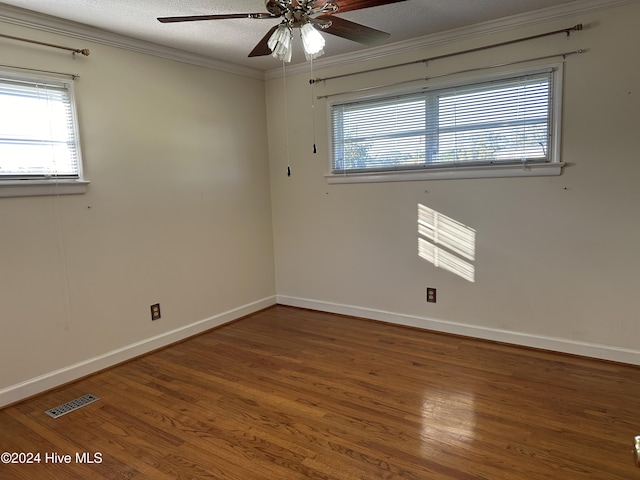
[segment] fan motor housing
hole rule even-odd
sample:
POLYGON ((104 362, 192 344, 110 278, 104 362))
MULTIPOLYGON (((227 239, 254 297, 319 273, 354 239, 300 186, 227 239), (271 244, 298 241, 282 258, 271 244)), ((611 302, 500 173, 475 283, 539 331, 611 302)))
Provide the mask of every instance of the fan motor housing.
POLYGON ((280 0, 266 0, 265 5, 268 12, 277 17, 284 15, 288 9, 288 5, 286 1, 280 0))

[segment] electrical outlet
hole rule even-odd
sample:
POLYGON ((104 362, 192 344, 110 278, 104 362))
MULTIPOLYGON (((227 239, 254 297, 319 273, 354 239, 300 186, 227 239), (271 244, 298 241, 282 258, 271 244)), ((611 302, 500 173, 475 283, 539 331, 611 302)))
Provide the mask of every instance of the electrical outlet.
POLYGON ((157 304, 151 305, 150 310, 151 308, 151 319, 152 321, 157 320, 161 318, 160 304, 159 303, 157 304))
POLYGON ((436 288, 428 287, 427 286, 426 293, 426 301, 430 303, 436 303, 436 288))

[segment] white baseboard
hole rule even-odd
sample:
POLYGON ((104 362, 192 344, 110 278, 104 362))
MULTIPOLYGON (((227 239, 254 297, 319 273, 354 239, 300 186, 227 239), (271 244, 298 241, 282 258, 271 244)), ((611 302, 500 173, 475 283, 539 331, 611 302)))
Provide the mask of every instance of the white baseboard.
POLYGON ((62 385, 171 344, 253 313, 278 303, 284 305, 352 316, 440 332, 466 336, 611 361, 636 365, 640 365, 640 351, 611 346, 490 328, 402 314, 349 305, 345 305, 309 299, 285 296, 272 296, 245 305, 177 329, 137 342, 107 353, 5 388, 0 390, 0 408, 62 385))
POLYGON ((465 336, 564 353, 629 364, 640 365, 640 351, 612 346, 530 334, 446 321, 424 317, 414 316, 348 305, 338 304, 316 300, 278 295, 277 300, 278 304, 310 309, 352 316, 440 332, 465 336))
POLYGON ((126 346, 110 352, 86 360, 5 388, 0 390, 0 408, 78 379, 152 351, 177 342, 276 304, 276 296, 271 296, 219 314, 202 320, 126 346))

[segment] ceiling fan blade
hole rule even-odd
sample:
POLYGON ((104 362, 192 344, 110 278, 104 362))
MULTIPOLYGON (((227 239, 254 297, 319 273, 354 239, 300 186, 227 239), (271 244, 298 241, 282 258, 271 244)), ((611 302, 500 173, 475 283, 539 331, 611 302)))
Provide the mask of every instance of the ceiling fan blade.
POLYGON ((324 15, 317 17, 317 20, 327 20, 331 22, 330 26, 326 28, 318 28, 318 30, 357 42, 369 46, 380 44, 388 38, 390 34, 332 15, 324 15))
POLYGON ((229 14, 204 15, 188 16, 162 17, 158 17, 157 20, 162 23, 169 23, 184 22, 208 20, 244 19, 267 19, 276 18, 276 16, 266 12, 262 12, 260 13, 251 13, 229 14))
POLYGON ((248 57, 262 56, 269 55, 272 53, 271 49, 267 46, 268 41, 279 25, 276 25, 271 28, 249 54, 248 57))
MULTIPOLYGON (((407 0, 334 0, 338 7, 337 13, 341 13, 349 11, 373 7, 394 3, 406 1, 407 0)), ((317 3, 324 4, 323 0, 321 0, 317 3)))

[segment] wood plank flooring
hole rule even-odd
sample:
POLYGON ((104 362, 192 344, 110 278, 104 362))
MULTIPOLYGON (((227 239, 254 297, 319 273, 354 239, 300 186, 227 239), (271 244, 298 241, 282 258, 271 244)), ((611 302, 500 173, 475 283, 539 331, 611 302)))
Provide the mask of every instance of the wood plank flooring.
POLYGON ((631 454, 632 437, 640 433, 640 368, 405 328, 376 322, 280 306, 275 307, 0 411, 0 452, 40 453, 40 464, 0 464, 1 480, 208 479, 239 480, 335 479, 342 480, 410 479, 428 480, 640 479, 631 454), (54 420, 43 411, 89 393, 101 400, 54 420), (70 463, 60 463, 70 454, 70 463))

